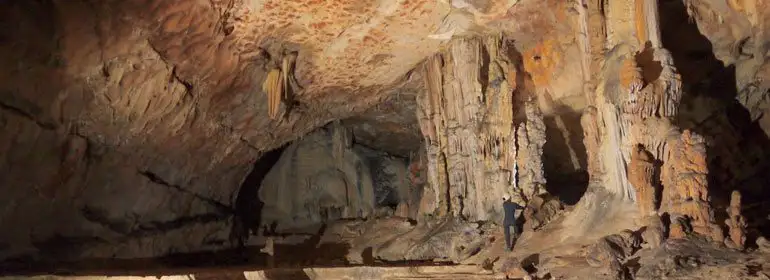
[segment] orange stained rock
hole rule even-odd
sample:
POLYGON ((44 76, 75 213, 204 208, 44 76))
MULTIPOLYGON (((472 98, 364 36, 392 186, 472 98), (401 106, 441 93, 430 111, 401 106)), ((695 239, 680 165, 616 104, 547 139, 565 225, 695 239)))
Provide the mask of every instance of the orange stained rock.
POLYGON ((526 52, 523 53, 523 59, 524 69, 530 74, 535 85, 539 87, 546 86, 550 83, 552 76, 556 69, 562 61, 561 49, 556 39, 547 39, 526 52))
POLYGON ((641 73, 641 69, 638 67, 634 56, 630 56, 623 61, 619 75, 620 75, 620 81, 622 89, 627 90, 631 88, 640 88, 641 83, 643 82, 643 78, 641 73))
POLYGON ((644 7, 645 1, 653 1, 651 0, 635 0, 634 3, 635 3, 634 8, 635 17, 636 36, 639 41, 639 45, 643 45, 649 40, 647 32, 647 23, 646 16, 644 12, 644 7))
MULTIPOLYGON (((694 232, 721 242, 723 238, 721 230, 714 222, 714 218, 709 205, 705 142, 702 137, 685 129, 680 138, 669 142, 673 146, 671 155, 664 164, 664 192, 662 204, 667 206, 666 210, 673 214, 688 217, 694 232)), ((674 228, 672 222, 672 233, 674 228)))

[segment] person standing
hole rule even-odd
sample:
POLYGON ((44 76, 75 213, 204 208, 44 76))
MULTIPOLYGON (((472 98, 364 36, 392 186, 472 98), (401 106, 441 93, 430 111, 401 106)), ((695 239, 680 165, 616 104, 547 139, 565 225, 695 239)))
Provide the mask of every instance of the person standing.
POLYGON ((503 201, 504 219, 503 223, 506 246, 505 251, 512 251, 512 245, 513 241, 511 235, 511 227, 513 230, 513 236, 516 237, 517 236, 516 221, 516 211, 524 208, 511 200, 511 196, 507 193, 503 195, 503 201))

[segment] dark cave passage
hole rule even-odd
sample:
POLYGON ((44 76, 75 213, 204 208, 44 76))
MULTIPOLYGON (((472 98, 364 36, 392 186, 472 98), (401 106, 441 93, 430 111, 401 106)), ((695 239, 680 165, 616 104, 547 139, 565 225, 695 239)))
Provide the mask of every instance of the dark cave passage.
POLYGON ((581 199, 588 186, 588 176, 586 158, 586 151, 583 141, 583 129, 580 122, 581 113, 564 107, 557 110, 558 115, 544 118, 546 126, 546 140, 543 150, 543 164, 545 175, 547 180, 546 189, 549 193, 559 198, 559 200, 568 205, 574 205, 581 199))
POLYGON ((235 214, 232 230, 237 237, 247 239, 248 234, 258 235, 258 231, 261 224, 261 211, 264 204, 259 198, 259 189, 266 175, 279 159, 283 151, 289 144, 265 153, 255 162, 253 168, 244 180, 240 187, 236 197, 234 206, 235 214))

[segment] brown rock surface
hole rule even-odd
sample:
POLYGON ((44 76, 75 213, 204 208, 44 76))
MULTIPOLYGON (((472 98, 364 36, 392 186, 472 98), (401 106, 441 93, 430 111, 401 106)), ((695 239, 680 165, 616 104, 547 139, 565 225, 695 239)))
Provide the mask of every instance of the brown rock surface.
MULTIPOLYGON (((302 251, 311 256, 287 265, 310 266, 317 250, 332 263, 433 260, 489 264, 515 258, 518 277, 547 277, 542 260, 587 279, 636 277, 644 279, 686 270, 700 277, 709 273, 693 268, 710 259, 678 254, 654 265, 638 263, 627 237, 610 234, 639 227, 649 253, 667 254, 694 232, 723 243, 724 218, 730 247, 741 248, 766 227, 770 148, 770 63, 768 59, 770 6, 766 1, 689 0, 685 1, 383 0, 232 0, 40 1, 6 0, 0 6, 0 160, 0 260, 21 263, 144 258, 220 250, 244 242, 259 247, 273 238, 280 259, 302 251), (498 235, 503 193, 530 207, 516 251, 504 256, 498 235), (589 259, 574 252, 592 243, 589 259), (611 272, 594 278, 592 264, 611 272), (563 248, 560 259, 540 253, 563 248), (669 241, 664 241, 664 222, 670 222, 669 241), (574 193, 575 206, 567 202, 564 193, 574 193), (263 163, 274 154, 277 164, 263 163)), ((368 267, 341 272, 316 270, 317 276, 404 278, 424 273, 368 267)), ((468 273, 482 278, 502 275, 442 267, 426 278, 468 273)), ((737 271, 724 277, 763 277, 754 263, 737 271)), ((241 258, 226 254, 210 260, 227 261, 241 258)), ((262 263, 263 254, 244 257, 262 263)))

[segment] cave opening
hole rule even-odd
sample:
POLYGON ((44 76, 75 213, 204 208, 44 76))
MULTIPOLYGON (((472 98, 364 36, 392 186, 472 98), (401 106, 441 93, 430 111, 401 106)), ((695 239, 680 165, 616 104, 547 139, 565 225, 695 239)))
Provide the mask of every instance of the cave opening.
POLYGON ((554 111, 554 115, 545 117, 544 121, 546 125, 546 141, 543 147, 543 166, 546 179, 546 190, 567 205, 575 205, 582 197, 588 187, 587 154, 583 141, 583 130, 580 120, 583 113, 562 105, 554 111))
POLYGON ((284 150, 286 149, 287 145, 275 149, 264 153, 260 158, 256 160, 250 171, 243 181, 235 197, 234 210, 233 233, 231 234, 244 239, 247 235, 258 235, 261 223, 261 214, 264 204, 259 197, 259 190, 265 177, 279 159, 284 150))
POLYGON ((748 108, 738 101, 738 96, 751 93, 739 92, 736 85, 739 79, 735 64, 741 63, 741 57, 736 57, 734 62, 727 65, 717 57, 715 47, 707 37, 699 31, 697 21, 688 14, 684 1, 662 1, 659 6, 661 33, 663 46, 671 52, 675 66, 680 74, 683 85, 683 94, 676 123, 680 127, 691 130, 703 136, 707 144, 708 185, 711 202, 717 223, 726 231, 725 221, 728 217, 726 211, 730 203, 731 192, 738 189, 742 194, 743 213, 749 224, 747 244, 753 244, 758 235, 770 235, 770 226, 767 222, 770 206, 767 202, 770 197, 770 190, 765 187, 770 181, 770 140, 748 108))

